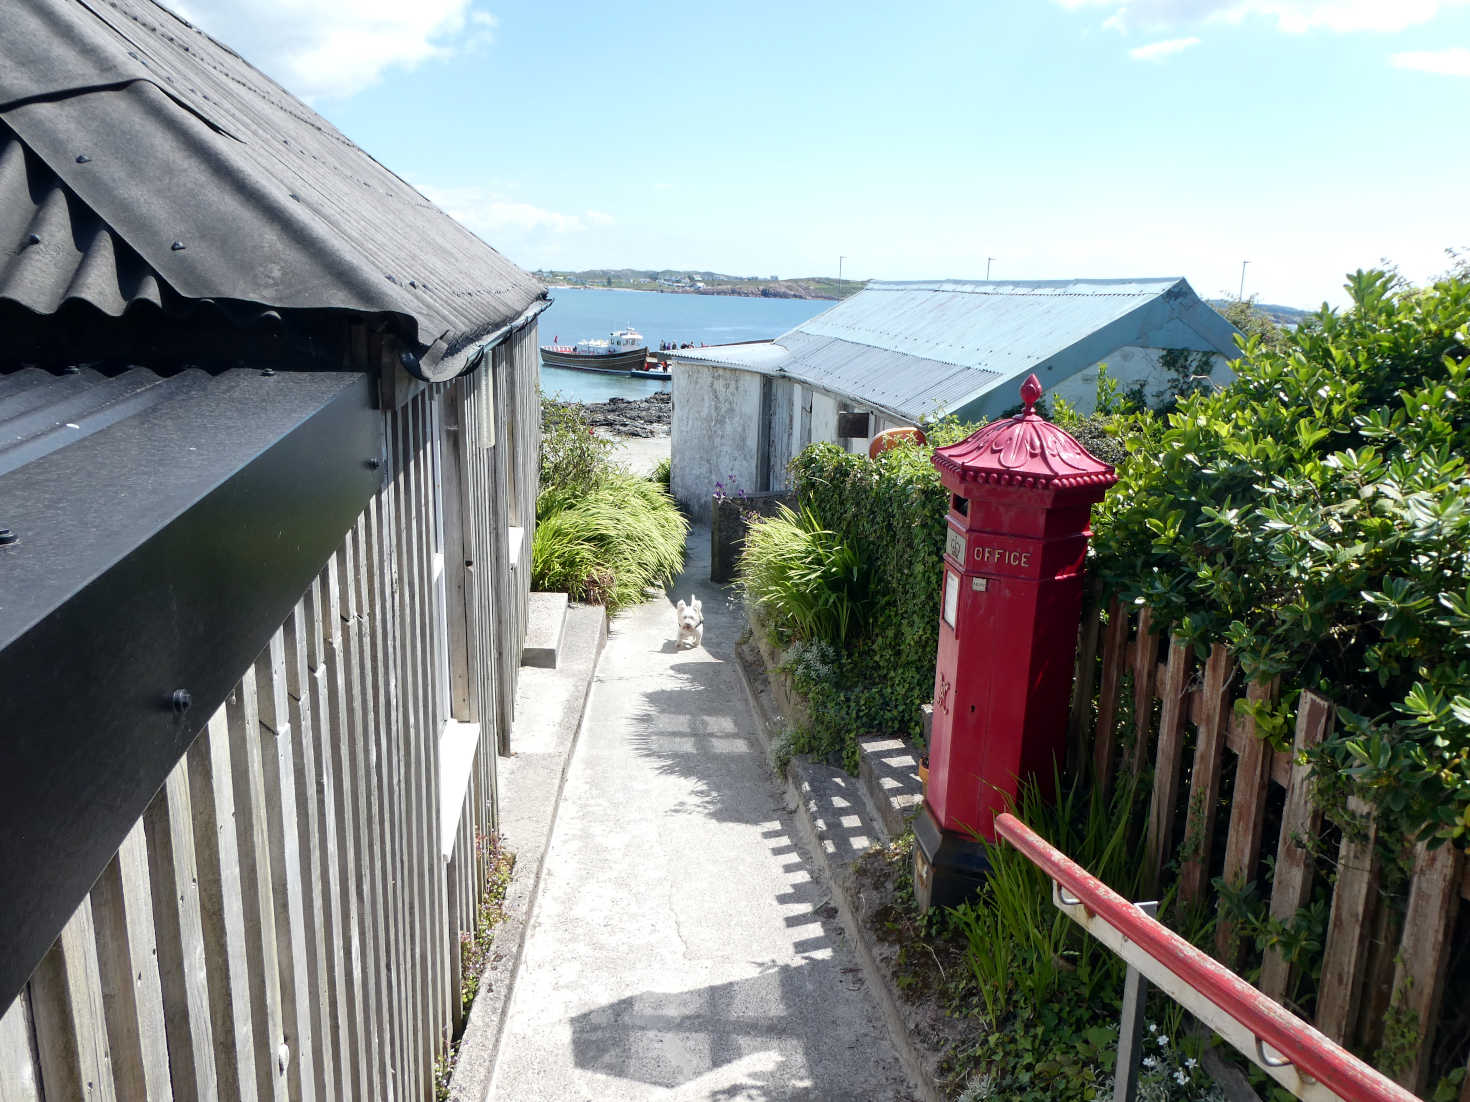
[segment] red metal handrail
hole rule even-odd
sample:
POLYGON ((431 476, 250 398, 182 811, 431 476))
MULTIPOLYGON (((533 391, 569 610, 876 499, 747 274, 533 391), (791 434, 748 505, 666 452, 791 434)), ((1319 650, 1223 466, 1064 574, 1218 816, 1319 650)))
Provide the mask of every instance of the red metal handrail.
POLYGON ((996 831, 1080 903, 1089 915, 1097 916, 1188 987, 1192 988, 1302 1073, 1349 1102, 1418 1102, 1417 1097, 1338 1045, 1203 952, 1150 917, 1046 842, 1012 814, 1002 813, 995 820, 996 831))

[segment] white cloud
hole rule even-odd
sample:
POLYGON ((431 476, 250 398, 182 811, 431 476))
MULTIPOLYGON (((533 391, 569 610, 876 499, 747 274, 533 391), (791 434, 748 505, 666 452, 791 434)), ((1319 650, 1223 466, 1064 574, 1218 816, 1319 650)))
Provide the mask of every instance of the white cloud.
POLYGON ((1444 75, 1470 77, 1470 50, 1461 46, 1433 51, 1410 51, 1392 54, 1390 59, 1393 67, 1444 75))
POLYGON ((389 68, 411 69, 429 60, 488 44, 497 24, 492 14, 471 9, 472 0, 288 0, 179 0, 176 6, 180 14, 245 57, 298 96, 345 98, 376 82, 389 68))
POLYGON ((1297 33, 1320 29, 1342 32, 1393 32, 1430 22, 1441 11, 1470 4, 1468 0, 1279 0, 1055 0, 1066 9, 1103 8, 1112 9, 1103 26, 1121 31, 1170 29, 1212 22, 1237 24, 1252 18, 1269 19, 1282 32, 1297 33))
POLYGON ((1128 54, 1133 58, 1139 60, 1158 61, 1199 44, 1201 39, 1192 36, 1160 41, 1130 49, 1128 54))
POLYGON ((600 226, 605 226, 612 225, 615 220, 612 215, 602 211, 593 209, 590 209, 584 212, 584 216, 589 224, 600 226))
POLYGON ((589 221, 601 225, 611 223, 611 217, 596 211, 588 211, 585 216, 555 212, 513 199, 505 195, 476 187, 422 187, 418 189, 431 201, 491 244, 498 246, 497 238, 507 232, 527 233, 533 231, 544 231, 556 234, 574 233, 587 230, 589 221))

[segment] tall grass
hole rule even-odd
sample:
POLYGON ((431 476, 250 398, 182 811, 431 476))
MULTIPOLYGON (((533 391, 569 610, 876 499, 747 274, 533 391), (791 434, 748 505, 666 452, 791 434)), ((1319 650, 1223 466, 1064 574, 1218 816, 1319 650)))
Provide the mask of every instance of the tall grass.
POLYGON ((589 486, 547 488, 538 499, 538 521, 531 552, 532 584, 536 589, 566 592, 575 600, 606 604, 610 612, 643 600, 645 587, 669 583, 682 565, 688 524, 666 492, 657 483, 616 470, 606 470, 589 486))
POLYGON ((748 529, 737 581, 746 596, 770 614, 776 627, 797 639, 822 641, 839 645, 861 631, 869 576, 855 548, 834 532, 823 527, 808 508, 797 513, 783 505, 775 517, 755 520, 748 529))
MULTIPOLYGON (((991 870, 979 898, 952 911, 952 920, 967 940, 965 954, 991 1025, 997 1025, 1014 1009, 1045 1005, 1064 984, 1070 997, 1090 1006, 1118 998, 1125 965, 1052 903, 1051 880, 1021 852, 1002 840, 984 846, 991 870)), ((1138 899, 1142 869, 1130 845, 1130 827, 1138 794, 1138 782, 1120 784, 1109 802, 1097 797, 1080 779, 1064 790, 1057 781, 1058 800, 1044 800, 1037 784, 1028 781, 1019 792, 1016 814, 1052 844, 1127 898, 1138 899)))

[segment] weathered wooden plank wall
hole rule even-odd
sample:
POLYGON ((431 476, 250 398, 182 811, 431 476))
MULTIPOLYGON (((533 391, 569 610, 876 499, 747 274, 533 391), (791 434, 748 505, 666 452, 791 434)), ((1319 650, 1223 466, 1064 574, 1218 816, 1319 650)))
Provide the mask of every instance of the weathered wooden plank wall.
MULTIPOLYGON (((1122 770, 1136 773, 1153 762, 1148 821, 1144 834, 1145 878, 1156 890, 1170 868, 1177 869, 1179 902, 1190 906, 1211 903, 1211 872, 1235 890, 1255 881, 1273 923, 1287 924, 1312 898, 1324 818, 1314 802, 1304 752, 1330 735, 1334 719, 1333 703, 1312 691, 1298 694, 1293 746, 1277 752, 1258 732, 1253 712, 1235 703, 1272 704, 1283 695, 1279 681, 1247 683, 1225 647, 1215 646, 1201 667, 1191 649, 1155 622, 1151 609, 1111 604, 1103 629, 1097 607, 1085 615, 1079 642, 1079 670, 1079 684, 1099 685, 1097 694, 1076 692, 1070 722, 1074 760, 1089 767, 1098 790, 1106 793, 1122 770), (1131 736, 1120 746, 1119 706, 1126 678, 1131 679, 1131 736), (1217 820, 1229 780, 1228 824, 1220 855, 1217 820), (1275 853, 1270 879, 1260 875, 1264 853, 1275 853), (1186 809, 1182 834, 1178 828, 1178 809, 1186 809)), ((1371 1059, 1383 1039, 1386 1016, 1414 1019, 1418 1038, 1399 1066, 1383 1069, 1414 1091, 1425 1091, 1436 1031, 1445 1013, 1444 979, 1461 899, 1470 899, 1470 875, 1452 846, 1432 851, 1407 841, 1401 846, 1414 868, 1403 898, 1390 899, 1380 877, 1376 829, 1368 806, 1354 800, 1333 848, 1337 859, 1321 974, 1315 985, 1298 976, 1295 964, 1273 946, 1253 957, 1228 911, 1221 907, 1216 922, 1216 955, 1232 967, 1259 963, 1259 988, 1274 998, 1310 1007, 1321 1031, 1371 1059)))
POLYGON ((0 1102, 37 1099, 432 1098, 434 1066, 463 1020, 459 1000, 461 937, 472 931, 485 875, 479 843, 496 829, 496 755, 508 742, 527 604, 539 447, 539 368, 534 326, 495 350, 491 365, 450 384, 422 388, 385 416, 388 446, 382 487, 225 704, 211 717, 24 989, 0 1017, 0 1102))

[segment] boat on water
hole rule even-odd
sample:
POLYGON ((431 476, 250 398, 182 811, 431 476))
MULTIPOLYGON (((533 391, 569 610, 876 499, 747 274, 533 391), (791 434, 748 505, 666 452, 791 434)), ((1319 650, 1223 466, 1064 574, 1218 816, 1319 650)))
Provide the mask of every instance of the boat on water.
POLYGON ((586 339, 571 345, 554 343, 540 346, 541 357, 543 365, 613 374, 647 374, 643 371, 648 359, 647 343, 641 334, 630 327, 613 331, 608 339, 586 339))

